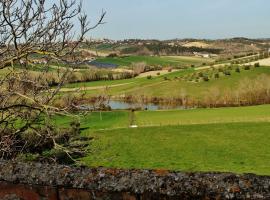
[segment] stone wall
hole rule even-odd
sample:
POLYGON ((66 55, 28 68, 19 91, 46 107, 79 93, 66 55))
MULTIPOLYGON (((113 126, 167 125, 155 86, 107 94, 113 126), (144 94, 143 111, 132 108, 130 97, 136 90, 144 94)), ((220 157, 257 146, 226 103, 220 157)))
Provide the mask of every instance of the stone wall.
POLYGON ((258 176, 250 174, 242 175, 238 175, 230 173, 184 173, 161 170, 123 170, 100 168, 91 169, 82 167, 77 168, 66 166, 42 164, 38 163, 28 163, 8 162, 0 161, 0 199, 49 200, 67 200, 96 199, 105 200, 109 199, 122 200, 140 200, 157 199, 164 200, 187 199, 270 199, 270 177, 264 176, 258 176))

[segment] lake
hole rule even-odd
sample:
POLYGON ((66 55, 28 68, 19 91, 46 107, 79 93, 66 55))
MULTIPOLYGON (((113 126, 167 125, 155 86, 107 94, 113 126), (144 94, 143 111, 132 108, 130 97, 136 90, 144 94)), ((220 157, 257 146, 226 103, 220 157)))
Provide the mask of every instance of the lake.
MULTIPOLYGON (((131 102, 126 102, 114 100, 111 100, 108 105, 112 110, 129 110, 133 109, 144 110, 156 111, 155 110, 180 110, 187 109, 182 106, 176 105, 162 105, 150 103, 143 103, 143 104, 131 102)), ((94 106, 92 105, 82 105, 78 107, 82 110, 94 110, 94 106)))

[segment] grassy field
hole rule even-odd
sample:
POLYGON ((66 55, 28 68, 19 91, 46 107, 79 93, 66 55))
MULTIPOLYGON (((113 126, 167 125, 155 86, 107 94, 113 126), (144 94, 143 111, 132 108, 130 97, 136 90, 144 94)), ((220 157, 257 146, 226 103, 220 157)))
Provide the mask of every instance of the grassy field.
POLYGON ((173 66, 175 67, 180 66, 201 65, 204 63, 208 63, 213 61, 212 59, 200 58, 196 57, 176 56, 160 56, 162 57, 154 56, 125 56, 127 57, 123 57, 107 58, 109 57, 104 58, 100 58, 96 60, 96 61, 104 63, 109 63, 116 64, 120 66, 129 66, 133 63, 140 62, 144 62, 148 64, 148 65, 167 66, 173 66))
MULTIPOLYGON (((91 143, 88 156, 82 159, 85 164, 95 167, 100 166, 122 168, 136 168, 165 169, 187 171, 227 171, 241 173, 248 173, 265 174, 270 175, 270 149, 268 144, 270 140, 270 105, 259 106, 230 108, 206 109, 183 110, 173 111, 145 111, 135 112, 135 120, 139 128, 129 128, 130 120, 130 112, 126 111, 102 112, 104 113, 95 112, 84 115, 78 115, 77 120, 81 120, 82 134, 95 138, 91 143)), ((59 116, 55 118, 55 123, 66 126, 73 120, 69 117, 59 116)))
MULTIPOLYGON (((241 107, 229 108, 203 109, 181 110, 155 111, 135 111, 135 120, 136 124, 140 127, 155 126, 178 125, 206 124, 221 123, 248 122, 270 122, 270 105, 264 105, 260 106, 241 107)), ((68 116, 58 116, 54 118, 55 123, 63 126, 67 126, 72 120, 80 120, 83 129, 85 134, 93 131, 100 130, 108 129, 109 130, 123 128, 128 128, 130 124, 130 111, 113 111, 111 112, 92 112, 85 115, 78 115, 72 118, 68 116)))
MULTIPOLYGON (((136 111, 134 115, 135 123, 139 128, 129 128, 131 116, 131 112, 125 111, 103 112, 104 113, 95 112, 79 117, 82 127, 82 134, 93 137, 90 147, 89 155, 82 159, 85 164, 95 167, 100 166, 121 168, 164 169, 187 171, 220 171, 242 173, 254 173, 264 175, 270 175, 270 149, 268 144, 270 140, 270 105, 229 108, 160 111, 136 111)), ((253 68, 249 70, 243 70, 239 73, 233 69, 230 76, 221 76, 217 79, 212 78, 207 82, 190 82, 183 79, 199 72, 194 69, 183 70, 160 76, 151 79, 141 78, 113 81, 102 81, 86 83, 70 84, 65 87, 70 88, 87 87, 86 94, 93 95, 101 93, 104 86, 109 86, 109 94, 114 95, 131 94, 162 97, 178 97, 183 89, 188 96, 201 97, 209 90, 214 87, 219 89, 221 94, 228 89, 234 90, 242 82, 247 79, 251 81, 264 74, 270 76, 270 67, 253 68)), ((57 117, 56 122, 65 126, 69 124, 71 119, 67 117, 57 117)), ((211 69, 206 69, 201 72, 211 74, 211 69)))
MULTIPOLYGON (((149 80, 146 78, 140 78, 123 80, 109 81, 102 81, 83 83, 71 84, 64 86, 67 88, 73 88, 88 87, 86 92, 90 95, 95 95, 101 93, 103 89, 97 89, 94 87, 101 86, 114 86, 109 89, 109 94, 114 95, 120 95, 124 94, 129 95, 142 95, 150 97, 179 97, 181 91, 185 91, 188 96, 199 97, 203 96, 204 94, 212 88, 218 88, 221 94, 228 89, 235 89, 240 83, 242 81, 246 79, 254 79, 263 74, 270 75, 270 67, 261 67, 257 68, 253 68, 250 70, 242 70, 238 73, 231 69, 231 76, 222 76, 218 79, 212 79, 207 82, 198 82, 200 83, 191 82, 179 79, 175 79, 175 77, 182 78, 186 76, 190 76, 195 73, 194 69, 189 69, 181 71, 175 72, 165 75, 154 77, 149 80), (169 80, 163 80, 165 76, 169 80)), ((206 69, 201 72, 207 71, 206 69)))
POLYGON ((85 115, 79 115, 81 114, 70 116, 55 116, 54 119, 54 123, 63 127, 67 127, 72 121, 80 121, 82 130, 82 134, 87 134, 91 132, 96 130, 113 129, 128 127, 129 123, 129 112, 123 111, 117 111, 113 112, 103 112, 101 113, 97 112, 89 113, 85 115))
POLYGON ((190 125, 178 126, 171 126, 155 127, 132 129, 123 129, 104 131, 97 131, 90 135, 95 138, 91 145, 89 156, 81 160, 89 166, 102 166, 119 168, 164 169, 186 171, 215 171, 245 173, 253 173, 265 175, 270 175, 270 150, 269 146, 270 136, 270 123, 228 123, 226 124, 190 125))

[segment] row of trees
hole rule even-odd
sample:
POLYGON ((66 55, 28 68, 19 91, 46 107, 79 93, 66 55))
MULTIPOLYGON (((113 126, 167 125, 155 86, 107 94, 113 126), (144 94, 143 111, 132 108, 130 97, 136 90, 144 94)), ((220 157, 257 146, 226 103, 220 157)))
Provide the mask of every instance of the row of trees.
POLYGON ((205 49, 206 48, 192 47, 186 47, 177 45, 173 46, 160 42, 158 43, 154 43, 147 45, 146 44, 146 48, 152 52, 153 52, 154 55, 176 55, 189 54, 193 54, 193 52, 205 52, 214 54, 218 54, 222 51, 218 49, 213 49, 209 48, 205 49))
POLYGON ((136 102, 151 103, 175 106, 194 107, 218 107, 241 106, 245 106, 265 104, 270 104, 270 77, 266 75, 261 75, 254 79, 250 79, 246 78, 233 88, 222 89, 214 86, 205 91, 199 98, 189 95, 185 90, 181 89, 178 96, 162 98, 163 97, 153 97, 146 95, 130 95, 122 97, 122 100, 129 102, 136 102))
POLYGON ((205 49, 206 48, 192 47, 186 47, 178 45, 171 46, 171 45, 161 42, 153 42, 149 44, 139 45, 135 45, 122 49, 120 53, 123 54, 133 54, 145 56, 154 55, 178 55, 189 54, 193 54, 193 52, 205 52, 210 53, 217 54, 221 52, 221 50, 217 49, 213 49, 209 48, 205 49))

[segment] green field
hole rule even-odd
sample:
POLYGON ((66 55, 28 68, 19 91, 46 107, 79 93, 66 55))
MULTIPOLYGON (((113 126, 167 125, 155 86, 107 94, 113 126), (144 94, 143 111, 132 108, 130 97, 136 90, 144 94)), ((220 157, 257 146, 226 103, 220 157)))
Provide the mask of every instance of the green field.
POLYGON ((155 127, 132 129, 122 129, 106 131, 97 131, 90 135, 95 138, 90 147, 89 156, 81 160, 89 166, 95 167, 100 166, 119 168, 154 169, 163 169, 185 171, 214 171, 225 172, 248 173, 253 173, 265 175, 270 175, 270 150, 269 146, 270 136, 270 123, 229 123, 227 124, 191 125, 177 126, 171 126, 155 127))
MULTIPOLYGON (((94 138, 91 143, 88 156, 81 160, 88 165, 95 167, 100 166, 121 168, 164 169, 187 171, 221 171, 241 173, 253 173, 265 175, 270 175, 270 149, 268 144, 270 140, 270 105, 229 108, 203 109, 160 111, 136 111, 134 115, 135 123, 139 127, 134 129, 129 128, 131 121, 131 112, 125 111, 104 112, 102 113, 94 112, 85 116, 79 117, 82 125, 82 134, 90 136, 94 138)), ((212 88, 218 88, 221 95, 228 89, 234 91, 242 82, 246 81, 250 83, 262 75, 270 75, 270 67, 253 67, 249 70, 241 69, 240 74, 232 68, 230 76, 221 76, 217 79, 212 78, 206 82, 192 82, 185 80, 199 72, 210 74, 216 73, 216 69, 208 69, 197 71, 193 68, 155 77, 151 79, 141 78, 113 81, 105 81, 71 84, 64 87, 71 88, 87 87, 86 94, 91 95, 98 95, 104 90, 102 86, 109 86, 109 94, 115 96, 124 94, 131 95, 142 95, 150 97, 178 97, 183 89, 187 95, 200 98, 212 88)), ((56 121, 64 126, 68 125, 70 119, 61 117, 56 121)))
MULTIPOLYGON (((181 110, 155 111, 135 111, 135 120, 136 124, 140 127, 155 126, 178 125, 206 124, 221 123, 251 122, 270 122, 270 105, 264 105, 260 106, 239 107, 231 108, 221 108, 181 110)), ((115 129, 128 128, 130 124, 130 119, 131 111, 113 111, 111 112, 91 112, 85 115, 79 115, 79 113, 76 117, 62 116, 58 116, 54 118, 55 123, 62 126, 66 126, 73 120, 80 120, 83 129, 86 134, 94 131, 107 129, 110 130, 115 129)))
MULTIPOLYGON (((129 95, 143 95, 149 97, 179 97, 181 91, 185 91, 186 95, 193 97, 200 97, 204 96, 206 92, 213 88, 218 88, 221 94, 228 89, 234 90, 243 80, 248 79, 254 79, 263 74, 270 75, 270 67, 261 67, 257 68, 253 68, 250 70, 242 70, 238 73, 231 69, 231 76, 222 76, 218 79, 211 79, 207 82, 200 82, 198 83, 186 81, 180 79, 186 76, 190 76, 195 73, 194 69, 189 69, 171 73, 166 75, 155 77, 149 80, 146 78, 139 78, 123 80, 109 81, 102 81, 83 83, 70 84, 63 87, 70 88, 89 87, 86 92, 90 95, 95 95, 101 93, 103 89, 98 89, 94 87, 111 86, 108 92, 112 95, 120 95, 124 94, 129 95), (163 80, 165 76, 169 80, 163 80), (179 79, 175 79, 176 76, 179 79)), ((210 70, 199 70, 205 72, 210 70)), ((197 73, 200 71, 195 72, 197 73)))
POLYGON ((140 62, 144 62, 149 65, 164 66, 175 66, 173 67, 181 66, 200 65, 204 63, 209 63, 213 61, 212 59, 208 59, 195 57, 179 56, 160 56, 162 57, 154 56, 127 56, 123 57, 108 58, 110 57, 103 58, 100 58, 96 60, 98 62, 116 64, 120 66, 129 66, 133 63, 140 62))
MULTIPOLYGON (((135 120, 139 128, 129 128, 130 120, 130 112, 126 111, 102 112, 101 117, 99 112, 88 113, 87 115, 78 115, 81 125, 83 135, 94 137, 94 140, 91 142, 88 156, 82 159, 85 164, 95 167, 100 166, 122 168, 136 168, 165 169, 185 171, 227 171, 241 173, 270 174, 270 149, 268 144, 270 140, 270 105, 258 106, 230 108, 160 111, 145 111, 135 112, 135 120)), ((59 116, 55 118, 55 123, 65 126, 69 124, 72 118, 59 116)))

